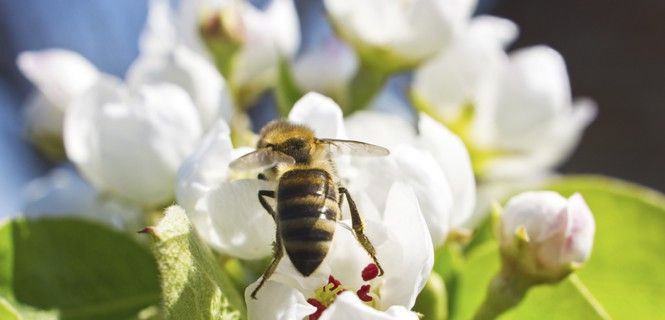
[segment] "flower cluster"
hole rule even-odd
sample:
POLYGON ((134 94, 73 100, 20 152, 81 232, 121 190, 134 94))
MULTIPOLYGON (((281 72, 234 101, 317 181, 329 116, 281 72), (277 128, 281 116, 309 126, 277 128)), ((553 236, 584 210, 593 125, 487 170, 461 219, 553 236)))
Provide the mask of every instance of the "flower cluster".
MULTIPOLYGON (((197 233, 223 262, 269 259, 278 240, 279 219, 272 217, 257 198, 259 191, 276 191, 278 181, 257 178, 258 171, 230 169, 231 162, 255 150, 257 138, 247 112, 267 90, 273 90, 277 106, 290 123, 308 126, 319 139, 351 140, 374 144, 391 150, 386 157, 329 156, 337 182, 348 190, 363 217, 365 234, 376 250, 377 265, 360 243, 358 231, 352 229, 350 209, 342 205, 329 251, 320 266, 308 277, 299 273, 288 258, 281 260, 270 278, 244 282, 248 319, 419 319, 413 307, 433 271, 435 251, 457 240, 450 234, 468 234, 484 216, 489 199, 506 191, 502 183, 522 183, 545 176, 571 152, 596 110, 589 100, 572 100, 564 59, 550 47, 538 46, 507 53, 505 48, 517 37, 517 27, 510 21, 492 16, 472 16, 476 1, 398 0, 323 0, 331 25, 321 40, 297 55, 301 31, 293 0, 273 0, 261 9, 245 1, 183 1, 175 11, 166 0, 151 0, 148 18, 139 43, 140 53, 123 80, 105 73, 75 52, 59 49, 21 53, 17 62, 23 74, 38 88, 25 107, 29 137, 52 159, 70 161, 25 188, 25 216, 72 214, 130 231, 155 222, 156 213, 175 201, 183 208, 197 233), (385 85, 394 74, 412 70, 413 78, 404 91, 385 85), (265 280, 256 300, 250 294, 265 280)), ((504 273, 530 280, 529 285, 561 280, 589 258, 595 228, 590 209, 578 193, 568 199, 552 192, 521 194, 507 203, 497 227, 504 273)))

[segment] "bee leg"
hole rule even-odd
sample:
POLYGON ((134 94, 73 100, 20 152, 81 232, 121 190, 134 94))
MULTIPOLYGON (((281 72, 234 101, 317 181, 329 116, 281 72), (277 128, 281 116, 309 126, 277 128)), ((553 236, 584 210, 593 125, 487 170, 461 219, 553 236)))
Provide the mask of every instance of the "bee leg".
POLYGON ((251 298, 256 300, 256 295, 259 290, 270 277, 274 272, 278 264, 283 256, 283 249, 279 232, 279 228, 277 228, 275 245, 274 246, 274 254, 273 259, 271 263, 263 274, 260 282, 258 286, 253 290, 251 294, 251 298))
MULTIPOLYGON (((379 270, 379 275, 383 275, 384 272, 376 257, 376 251, 374 247, 364 233, 364 226, 363 221, 359 213, 355 203, 351 197, 349 191, 343 187, 339 188, 340 195, 346 196, 350 211, 352 220, 352 227, 354 231, 356 238, 371 257, 373 261, 377 266, 379 270)), ((340 201, 341 204, 341 198, 340 201)))
POLYGON ((275 192, 271 190, 259 190, 258 195, 259 201, 263 207, 273 218, 276 222, 276 214, 274 210, 267 201, 265 197, 275 198, 275 192))

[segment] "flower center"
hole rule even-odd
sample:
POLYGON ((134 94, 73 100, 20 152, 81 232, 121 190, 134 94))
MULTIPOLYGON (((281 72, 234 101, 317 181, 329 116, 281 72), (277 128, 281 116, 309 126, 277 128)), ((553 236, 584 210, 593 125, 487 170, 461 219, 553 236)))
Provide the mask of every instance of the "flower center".
MULTIPOLYGON (((312 298, 307 299, 308 303, 317 308, 317 309, 313 314, 309 315, 309 320, 317 320, 322 314, 335 300, 338 295, 347 290, 339 280, 330 275, 328 279, 328 283, 315 291, 312 298)), ((370 284, 366 283, 359 288, 356 292, 356 294, 360 300, 373 307, 375 307, 378 292, 372 292, 370 284)), ((363 281, 367 282, 377 277, 379 272, 377 265, 372 263, 368 265, 362 270, 361 274, 363 281)))

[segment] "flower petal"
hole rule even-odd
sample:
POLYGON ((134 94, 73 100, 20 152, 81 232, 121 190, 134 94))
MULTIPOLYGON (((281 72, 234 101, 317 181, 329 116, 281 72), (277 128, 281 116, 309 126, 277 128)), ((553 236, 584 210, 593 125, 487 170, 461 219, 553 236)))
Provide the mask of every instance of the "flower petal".
POLYGON ((305 298, 299 291, 284 284, 274 281, 267 281, 257 294, 257 300, 250 297, 251 292, 258 286, 260 279, 250 285, 245 291, 245 300, 247 304, 248 316, 248 320, 286 320, 303 319, 307 316, 315 312, 316 308, 308 303, 305 298))
POLYGON ((30 182, 22 192, 24 208, 23 212, 26 217, 33 218, 48 216, 73 216, 104 223, 120 230, 127 230, 133 228, 138 229, 139 223, 142 217, 142 212, 137 208, 126 205, 109 198, 102 197, 70 167, 58 167, 50 171, 46 176, 38 178, 30 182))
POLYGON ((310 92, 297 101, 289 114, 289 120, 295 123, 303 124, 308 126, 315 131, 317 138, 325 138, 344 139, 346 136, 342 112, 339 106, 331 99, 315 92, 310 92))
POLYGON ((525 227, 529 238, 533 241, 539 242, 544 240, 556 233, 561 229, 566 228, 567 223, 560 219, 561 214, 565 214, 565 210, 567 205, 567 200, 557 193, 549 191, 540 191, 538 192, 524 192, 510 199, 503 211, 502 218, 502 230, 504 239, 512 239, 516 231, 521 227, 525 227))
POLYGON ((218 188, 211 191, 204 198, 204 206, 207 210, 215 231, 219 238, 219 248, 229 254, 244 259, 256 259, 268 256, 272 251, 272 244, 275 240, 275 224, 272 217, 260 204, 257 195, 259 190, 275 190, 274 183, 259 180, 249 179, 222 183, 218 188))
POLYGON ((50 49, 41 51, 28 51, 20 53, 17 60, 18 67, 21 71, 53 105, 63 110, 78 96, 82 94, 96 82, 99 76, 97 69, 87 60, 76 52, 62 49, 50 49))
POLYGON ((426 150, 430 152, 438 162, 444 173, 447 181, 451 189, 453 200, 453 205, 450 216, 451 220, 450 223, 453 228, 460 227, 471 218, 476 200, 476 184, 471 163, 469 154, 464 143, 455 135, 446 128, 429 117, 425 114, 421 114, 419 124, 420 140, 419 144, 426 150))
POLYGON ((494 112, 496 133, 494 137, 496 145, 509 149, 524 150, 543 143, 543 137, 554 127, 558 114, 567 111, 571 104, 571 97, 570 86, 564 60, 559 53, 548 47, 542 45, 518 50, 510 55, 511 62, 509 67, 505 71, 498 90, 498 95, 494 112))
POLYGON ((470 22, 468 31, 470 36, 482 38, 489 41, 495 41, 504 47, 506 47, 516 40, 519 32, 518 26, 513 21, 503 18, 486 15, 481 15, 473 18, 470 22))
POLYGON ((136 93, 131 92, 116 80, 104 78, 73 104, 66 116, 64 128, 64 140, 67 154, 70 159, 98 191, 111 193, 144 206, 150 207, 164 204, 172 199, 176 172, 184 158, 189 154, 201 135, 200 123, 194 107, 186 93, 173 85, 144 86, 136 93))
POLYGON ((572 261, 582 263, 588 259, 592 250, 595 231, 595 221, 590 209, 583 198, 579 193, 576 193, 568 199, 568 206, 567 210, 571 218, 570 229, 566 239, 571 239, 565 243, 571 243, 570 247, 566 247, 562 256, 563 262, 572 261))
POLYGON ((139 44, 141 55, 150 54, 150 55, 167 53, 174 48, 177 42, 177 32, 175 28, 173 12, 171 8, 168 0, 149 0, 148 13, 146 20, 146 24, 139 37, 139 44))
POLYGON ((330 36, 315 47, 307 51, 298 58, 293 67, 293 74, 299 87, 307 91, 311 91, 320 92, 328 94, 337 94, 342 92, 358 69, 358 62, 353 49, 343 42, 332 36, 330 36))
POLYGON ((133 63, 128 72, 127 81, 130 86, 137 88, 142 85, 157 84, 164 82, 172 83, 187 91, 198 110, 202 122, 205 128, 209 127, 216 120, 220 117, 230 122, 233 109, 230 94, 224 80, 214 66, 203 57, 183 46, 179 45, 170 51, 156 54, 143 54, 133 63))
POLYGON ((382 245, 377 247, 378 258, 383 265, 385 273, 383 277, 384 283, 381 289, 381 306, 385 308, 398 305, 411 309, 414 305, 417 296, 425 285, 433 268, 434 260, 433 246, 427 225, 418 205, 418 201, 415 194, 406 184, 396 183, 390 190, 384 215, 384 226, 391 234, 388 241, 382 245))
POLYGON ((389 192, 395 182, 402 182, 412 187, 416 195, 433 241, 437 245, 442 244, 445 240, 450 227, 451 213, 453 202, 452 194, 445 175, 436 161, 430 154, 406 145, 402 145, 393 149, 391 154, 388 158, 371 159, 365 160, 359 174, 352 182, 354 190, 365 190, 379 210, 384 210, 389 200, 389 192))
POLYGON ((372 320, 406 320, 410 319, 415 320, 419 319, 417 314, 401 306, 393 306, 385 311, 379 311, 365 304, 352 292, 347 291, 340 294, 332 305, 327 309, 323 313, 319 320, 363 319, 372 320))
POLYGON ((412 144, 416 132, 415 128, 402 118, 393 114, 383 112, 369 111, 358 111, 345 119, 345 125, 349 138, 360 141, 374 144, 392 149, 401 144, 412 144))

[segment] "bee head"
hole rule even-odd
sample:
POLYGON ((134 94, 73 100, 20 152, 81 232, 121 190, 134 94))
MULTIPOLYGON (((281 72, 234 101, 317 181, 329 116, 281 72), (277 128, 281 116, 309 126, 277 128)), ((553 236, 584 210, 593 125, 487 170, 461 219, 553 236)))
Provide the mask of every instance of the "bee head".
POLYGON ((309 163, 311 160, 312 147, 313 147, 316 139, 313 131, 309 128, 303 125, 294 124, 284 120, 278 120, 269 123, 261 131, 259 140, 257 144, 257 148, 270 148, 288 155, 294 158, 297 163, 309 163))

